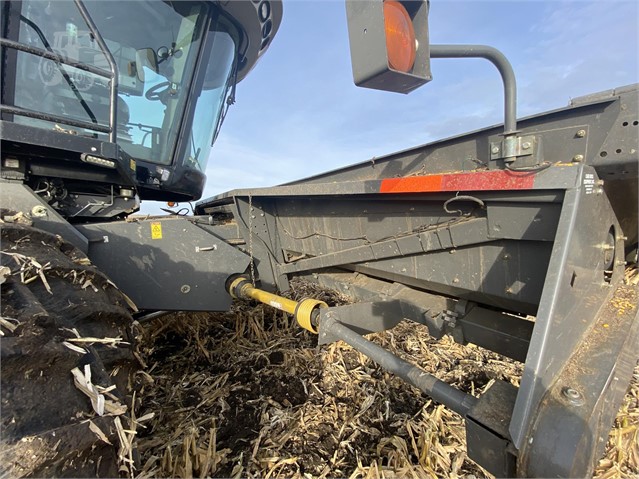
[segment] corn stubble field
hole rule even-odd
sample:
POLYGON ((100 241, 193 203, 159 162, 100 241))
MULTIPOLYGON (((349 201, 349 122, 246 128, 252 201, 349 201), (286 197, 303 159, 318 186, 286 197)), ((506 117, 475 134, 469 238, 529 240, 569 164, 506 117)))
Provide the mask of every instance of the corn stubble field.
MULTIPOLYGON (((465 451, 465 430, 462 418, 387 372, 343 342, 317 347, 315 337, 297 326, 290 317, 269 308, 242 303, 228 313, 172 314, 140 326, 140 358, 145 366, 138 376, 136 441, 139 458, 132 474, 138 477, 319 477, 372 478, 485 477, 490 475, 467 458, 465 451)), ((423 327, 405 321, 392 330, 370 336, 372 340, 464 391, 480 395, 496 378, 518 384, 523 365, 475 346, 460 346, 448 338, 435 342, 423 327)), ((638 366, 594 477, 603 478, 636 477, 639 473, 639 370, 638 366)), ((313 296, 332 305, 345 300, 300 282, 294 289, 296 297, 313 296)), ((637 281, 636 270, 630 280, 637 281)))

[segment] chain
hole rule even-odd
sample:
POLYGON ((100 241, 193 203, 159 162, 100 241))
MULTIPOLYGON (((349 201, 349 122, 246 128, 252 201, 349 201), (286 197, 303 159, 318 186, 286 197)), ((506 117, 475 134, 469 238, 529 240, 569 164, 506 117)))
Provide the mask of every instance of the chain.
POLYGON ((249 232, 249 245, 250 267, 250 271, 251 279, 253 287, 257 286, 256 285, 255 276, 255 271, 253 249, 253 229, 252 225, 254 216, 253 211, 252 200, 252 196, 250 193, 248 196, 249 204, 249 220, 248 224, 249 232))

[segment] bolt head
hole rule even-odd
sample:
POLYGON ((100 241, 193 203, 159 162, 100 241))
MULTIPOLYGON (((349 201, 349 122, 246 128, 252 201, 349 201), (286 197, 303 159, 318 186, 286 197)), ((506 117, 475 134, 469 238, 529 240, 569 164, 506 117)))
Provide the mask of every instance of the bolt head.
POLYGON ((492 154, 498 154, 500 150, 498 146, 493 146, 491 150, 492 154))
POLYGON ((525 150, 530 149, 531 147, 531 143, 529 142, 525 142, 522 144, 522 148, 525 150))
POLYGON ((567 386, 562 389, 562 393, 564 397, 566 397, 569 401, 575 405, 583 405, 584 401, 583 395, 577 390, 571 387, 567 386))
POLYGON ((572 388, 568 387, 567 387, 565 388, 564 388, 563 392, 565 396, 571 399, 577 399, 580 397, 580 393, 576 390, 572 388))
POLYGON ((31 215, 34 217, 43 217, 47 216, 47 209, 45 206, 41 205, 37 205, 32 208, 31 215))
POLYGON ((581 129, 577 131, 576 136, 579 138, 584 138, 586 135, 586 131, 583 129, 581 129))
POLYGON ((584 160, 584 156, 580 154, 573 156, 573 162, 582 162, 584 160))

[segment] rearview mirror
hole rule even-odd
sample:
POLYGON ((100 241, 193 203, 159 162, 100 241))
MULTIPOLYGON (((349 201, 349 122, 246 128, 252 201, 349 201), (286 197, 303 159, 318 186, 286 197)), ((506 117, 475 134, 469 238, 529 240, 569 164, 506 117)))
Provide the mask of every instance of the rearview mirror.
POLYGON ((148 68, 156 73, 159 73, 158 64, 158 60, 157 55, 154 49, 150 48, 145 48, 143 49, 138 49, 136 52, 136 69, 137 77, 140 82, 145 82, 144 66, 148 68))

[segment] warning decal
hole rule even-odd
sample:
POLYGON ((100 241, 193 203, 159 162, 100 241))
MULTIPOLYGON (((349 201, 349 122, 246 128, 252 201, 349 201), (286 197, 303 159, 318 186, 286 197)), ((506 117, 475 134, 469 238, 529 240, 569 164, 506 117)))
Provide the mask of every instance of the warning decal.
POLYGON ((153 240, 158 239, 162 239, 162 224, 159 222, 152 222, 151 224, 150 222, 151 230, 151 237, 153 240))

